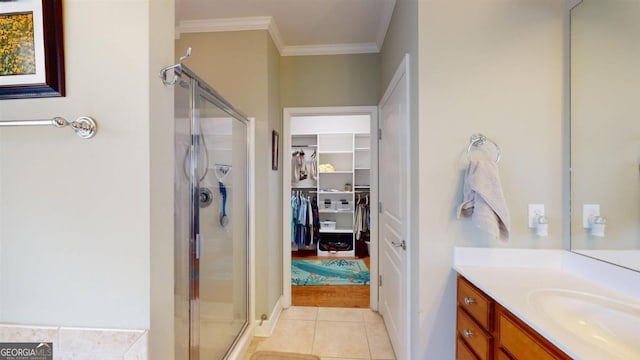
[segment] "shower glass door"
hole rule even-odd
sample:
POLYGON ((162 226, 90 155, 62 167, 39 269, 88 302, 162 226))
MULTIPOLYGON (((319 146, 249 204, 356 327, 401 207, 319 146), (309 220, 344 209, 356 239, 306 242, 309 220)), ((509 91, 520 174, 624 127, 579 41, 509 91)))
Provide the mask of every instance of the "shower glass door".
POLYGON ((248 318, 248 246, 247 147, 247 127, 245 123, 226 114, 202 94, 199 99, 200 141, 200 153, 205 157, 200 162, 206 165, 206 170, 202 173, 200 183, 200 210, 198 215, 200 242, 199 275, 199 288, 200 310, 199 318, 200 346, 200 359, 222 359, 246 326, 248 318))
POLYGON ((245 119, 233 117, 216 105, 220 103, 214 92, 200 86, 198 81, 184 75, 175 88, 176 123, 175 156, 176 165, 175 204, 175 229, 176 360, 207 360, 224 359, 248 325, 248 158, 247 123, 245 119))

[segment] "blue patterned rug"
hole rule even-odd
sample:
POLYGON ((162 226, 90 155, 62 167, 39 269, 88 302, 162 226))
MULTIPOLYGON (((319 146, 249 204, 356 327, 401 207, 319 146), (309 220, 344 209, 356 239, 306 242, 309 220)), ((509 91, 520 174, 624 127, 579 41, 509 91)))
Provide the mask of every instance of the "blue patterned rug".
POLYGON ((292 280, 292 285, 304 286, 313 285, 368 285, 370 281, 370 273, 363 260, 359 259, 355 260, 331 259, 325 260, 292 260, 291 272, 292 280))

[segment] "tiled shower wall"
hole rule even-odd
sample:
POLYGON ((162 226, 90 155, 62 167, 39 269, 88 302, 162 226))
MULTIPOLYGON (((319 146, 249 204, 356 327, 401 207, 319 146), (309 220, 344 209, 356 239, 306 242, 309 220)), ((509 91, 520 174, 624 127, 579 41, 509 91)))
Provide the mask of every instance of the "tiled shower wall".
POLYGON ((53 360, 148 360, 148 330, 124 330, 102 329, 75 328, 44 326, 35 326, 0 324, 0 342, 53 342, 53 360))

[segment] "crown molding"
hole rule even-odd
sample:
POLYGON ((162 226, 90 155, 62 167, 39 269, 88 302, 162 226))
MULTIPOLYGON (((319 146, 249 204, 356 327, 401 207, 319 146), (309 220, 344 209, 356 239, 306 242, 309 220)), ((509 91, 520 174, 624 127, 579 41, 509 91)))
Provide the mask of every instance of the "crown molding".
POLYGON ((193 20, 184 20, 179 22, 178 28, 180 33, 218 32, 233 31, 262 30, 267 30, 272 21, 272 17, 268 16, 262 17, 251 17, 235 18, 215 19, 193 20))
POLYGON ((376 53, 380 51, 381 46, 386 30, 379 35, 376 43, 329 44, 302 46, 286 46, 275 21, 272 16, 266 16, 262 17, 253 17, 199 20, 189 20, 181 21, 176 29, 175 34, 176 39, 180 39, 180 34, 187 33, 216 32, 251 31, 252 30, 264 30, 268 31, 281 56, 335 55, 342 54, 376 53))
POLYGON ((284 50, 285 46, 285 45, 278 27, 274 19, 272 17, 268 27, 268 29, 269 33, 272 39, 280 54, 282 54, 284 50))
POLYGON ((358 54, 367 53, 377 53, 381 50, 376 43, 353 43, 351 44, 327 44, 303 46, 286 46, 281 53, 282 56, 299 56, 322 55, 358 54))
POLYGON ((185 33, 218 32, 248 31, 253 30, 267 30, 281 54, 283 50, 283 41, 279 30, 272 16, 263 16, 261 17, 252 17, 232 18, 218 19, 188 20, 180 21, 176 31, 176 39, 180 39, 180 34, 185 33))

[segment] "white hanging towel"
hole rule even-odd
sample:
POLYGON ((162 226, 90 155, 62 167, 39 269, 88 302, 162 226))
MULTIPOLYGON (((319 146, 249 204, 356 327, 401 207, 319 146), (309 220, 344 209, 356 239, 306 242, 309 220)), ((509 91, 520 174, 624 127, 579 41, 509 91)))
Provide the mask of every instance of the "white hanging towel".
POLYGON ((462 216, 466 217, 470 217, 474 225, 501 240, 508 240, 510 225, 510 216, 502 190, 501 183, 499 177, 497 165, 493 161, 487 160, 471 160, 465 174, 463 190, 463 201, 458 208, 458 219, 462 216))

